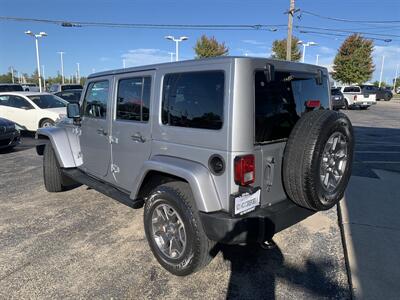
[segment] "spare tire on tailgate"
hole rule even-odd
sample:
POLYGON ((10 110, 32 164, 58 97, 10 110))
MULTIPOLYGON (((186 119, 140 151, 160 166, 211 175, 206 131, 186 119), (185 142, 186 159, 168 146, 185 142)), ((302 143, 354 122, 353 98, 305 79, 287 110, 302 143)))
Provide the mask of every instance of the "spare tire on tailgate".
POLYGON ((283 181, 286 192, 290 199, 297 204, 303 207, 317 211, 322 210, 327 210, 336 204, 343 196, 351 174, 354 144, 353 129, 350 121, 344 113, 328 110, 316 110, 305 114, 298 120, 290 135, 284 152, 283 165, 283 181))

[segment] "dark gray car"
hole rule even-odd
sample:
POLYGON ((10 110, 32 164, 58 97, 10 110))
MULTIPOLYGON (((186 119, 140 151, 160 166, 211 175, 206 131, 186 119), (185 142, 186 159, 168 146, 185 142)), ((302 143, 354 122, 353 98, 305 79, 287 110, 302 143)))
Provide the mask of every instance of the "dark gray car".
POLYGON ((20 132, 17 128, 16 124, 13 122, 9 120, 2 118, 0 118, 0 149, 11 149, 20 143, 20 132))

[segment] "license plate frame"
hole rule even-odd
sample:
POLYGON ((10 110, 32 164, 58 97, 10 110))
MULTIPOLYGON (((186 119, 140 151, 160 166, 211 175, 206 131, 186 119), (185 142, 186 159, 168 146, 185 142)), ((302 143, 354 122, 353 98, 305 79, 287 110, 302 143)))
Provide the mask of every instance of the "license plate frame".
POLYGON ((261 202, 261 190, 260 188, 256 188, 254 189, 250 189, 246 191, 237 193, 238 194, 232 195, 231 196, 231 214, 234 216, 241 216, 253 211, 258 207, 260 206, 261 202))

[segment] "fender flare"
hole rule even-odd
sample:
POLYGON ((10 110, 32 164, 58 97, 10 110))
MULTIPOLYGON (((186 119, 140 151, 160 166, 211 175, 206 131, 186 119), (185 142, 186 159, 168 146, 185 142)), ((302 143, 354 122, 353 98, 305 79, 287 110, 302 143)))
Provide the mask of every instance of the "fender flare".
MULTIPOLYGON (((45 128, 39 128, 36 133, 36 139, 49 139, 51 143, 59 163, 62 168, 70 168, 77 167, 69 141, 68 134, 64 128, 58 127, 49 127, 45 128)), ((42 145, 38 145, 37 148, 37 149, 42 145)))
POLYGON ((220 211, 222 207, 215 185, 214 181, 208 169, 199 163, 179 158, 159 155, 153 157, 144 163, 139 176, 134 182, 131 195, 132 200, 136 198, 144 180, 149 171, 156 171, 169 174, 183 179, 188 182, 191 188, 198 211, 207 212, 220 211))

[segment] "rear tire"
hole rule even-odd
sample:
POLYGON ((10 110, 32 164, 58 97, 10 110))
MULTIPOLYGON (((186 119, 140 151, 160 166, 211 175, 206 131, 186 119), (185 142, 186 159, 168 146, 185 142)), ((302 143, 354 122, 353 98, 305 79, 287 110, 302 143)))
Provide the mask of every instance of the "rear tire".
POLYGON ((47 143, 45 147, 43 155, 43 169, 44 183, 45 187, 48 192, 60 192, 65 190, 69 186, 74 184, 73 180, 63 174, 62 173, 59 163, 51 143, 47 143))
POLYGON ((186 182, 175 181, 160 185, 154 189, 146 203, 144 209, 144 226, 147 239, 152 252, 158 261, 166 270, 175 275, 180 276, 185 276, 193 273, 199 270, 205 266, 211 261, 212 257, 210 252, 215 243, 208 239, 203 229, 190 187, 186 182), (172 243, 173 247, 169 247, 172 243))
POLYGON ((343 113, 326 110, 320 110, 307 113, 299 119, 291 133, 284 152, 283 167, 283 180, 285 189, 290 199, 297 204, 303 207, 316 211, 329 209, 337 203, 343 196, 351 174, 354 144, 353 131, 350 120, 343 113))

